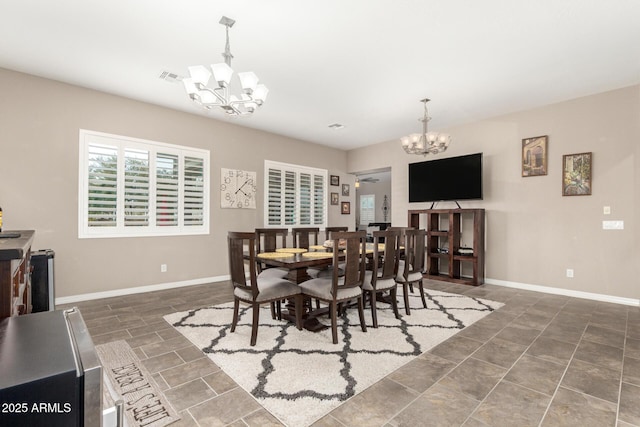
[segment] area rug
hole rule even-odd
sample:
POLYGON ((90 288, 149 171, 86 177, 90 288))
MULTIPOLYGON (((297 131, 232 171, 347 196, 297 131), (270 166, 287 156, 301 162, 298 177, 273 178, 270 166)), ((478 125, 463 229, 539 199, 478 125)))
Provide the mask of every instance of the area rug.
MULTIPOLYGON (((116 341, 107 344, 97 345, 96 350, 102 363, 105 376, 105 387, 111 388, 115 395, 120 397, 124 403, 124 412, 128 427, 160 427, 168 425, 180 419, 176 412, 156 385, 150 374, 139 360, 129 345, 124 341, 116 341)), ((110 393, 105 393, 105 400, 110 401, 110 393)), ((105 406, 111 406, 114 402, 108 402, 105 406)))
MULTIPOLYGON (((171 314, 163 317, 203 352, 238 384, 247 391, 265 408, 285 425, 293 427, 308 426, 340 405, 387 375, 451 336, 500 307, 502 303, 431 290, 427 290, 427 309, 423 308, 419 293, 410 294, 411 316, 405 316, 403 304, 399 307, 402 318, 397 320, 388 304, 378 304, 378 330, 368 326, 366 333, 361 330, 356 309, 350 309, 338 320, 339 344, 332 344, 330 328, 320 332, 298 331, 292 323, 272 319, 268 305, 261 310, 256 347, 249 346, 252 315, 250 308, 241 305, 239 324, 234 333, 230 333, 234 304, 230 303, 171 314)), ((365 312, 366 325, 371 325, 371 315, 369 310, 365 312)), ((330 326, 329 319, 322 317, 320 321, 330 326)), ((404 301, 401 292, 397 300, 404 301)))

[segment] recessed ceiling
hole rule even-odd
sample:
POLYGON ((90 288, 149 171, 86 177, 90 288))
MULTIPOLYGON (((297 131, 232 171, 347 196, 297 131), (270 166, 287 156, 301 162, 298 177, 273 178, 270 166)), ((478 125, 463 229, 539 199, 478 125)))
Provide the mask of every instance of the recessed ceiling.
POLYGON ((188 0, 177 2, 151 0, 24 0, 3 2, 0 15, 0 67, 28 73, 246 126, 346 150, 397 138, 420 130, 421 99, 429 96, 433 130, 640 83, 640 1, 634 0, 517 0, 449 1, 423 0, 351 0, 347 1, 253 0, 232 1, 188 0), (179 76, 186 75, 188 66, 221 62, 224 49, 224 27, 217 23, 223 15, 237 20, 230 32, 234 71, 254 71, 271 90, 264 106, 252 117, 232 119, 218 113, 205 113, 190 102, 180 82, 158 78, 164 70, 179 76), (334 122, 345 126, 340 130, 329 129, 334 122))

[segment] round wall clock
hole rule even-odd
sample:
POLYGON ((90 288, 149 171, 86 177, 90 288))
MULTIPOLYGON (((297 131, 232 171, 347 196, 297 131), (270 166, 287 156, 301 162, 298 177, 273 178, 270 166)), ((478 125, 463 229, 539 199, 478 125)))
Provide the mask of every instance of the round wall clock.
POLYGON ((220 187, 221 203, 221 208, 231 208, 256 209, 256 172, 221 168, 221 183, 220 187))

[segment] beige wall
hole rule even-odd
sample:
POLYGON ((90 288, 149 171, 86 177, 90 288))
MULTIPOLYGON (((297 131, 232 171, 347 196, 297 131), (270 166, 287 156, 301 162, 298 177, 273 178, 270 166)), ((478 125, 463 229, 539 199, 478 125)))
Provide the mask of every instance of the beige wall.
MULTIPOLYGON (((259 184, 263 181, 263 160, 267 159, 328 169, 330 174, 338 174, 342 181, 353 185, 354 177, 346 174, 346 152, 219 121, 6 70, 0 69, 0 205, 4 210, 5 229, 36 229, 34 249, 52 248, 55 252, 56 297, 64 297, 136 287, 181 282, 200 281, 227 275, 226 234, 229 230, 246 231, 263 225, 263 193, 260 185, 256 210, 219 209, 220 167, 257 171, 259 184), (95 239, 78 239, 78 133, 80 128, 211 150, 211 234, 205 236, 95 239), (167 273, 159 273, 162 262, 168 265, 167 273)), ((356 214, 340 215, 339 207, 329 206, 329 225, 348 225, 353 229, 356 214)))
MULTIPOLYGON (((487 209, 486 277, 494 282, 512 285, 535 285, 637 300, 640 296, 639 276, 640 242, 640 86, 634 86, 526 111, 449 129, 453 139, 449 150, 437 158, 484 152, 484 200, 461 202, 462 207, 478 207, 487 209), (589 196, 562 197, 561 192, 562 155, 593 151, 593 194, 589 196), (549 173, 545 176, 522 178, 520 161, 522 138, 549 135, 549 173), (606 231, 602 229, 602 220, 624 220, 624 231, 606 231), (574 269, 575 277, 571 279, 565 276, 568 268, 574 269), (603 215, 603 206, 611 206, 611 215, 603 215)), ((397 226, 407 225, 407 209, 429 208, 427 203, 408 203, 407 164, 425 159, 405 154, 397 140, 349 151, 347 171, 352 172, 392 167, 392 223, 397 226)), ((454 203, 440 203, 439 208, 455 207, 454 203)))
MULTIPOLYGON (((424 158, 406 155, 395 140, 348 152, 333 149, 40 78, 0 69, 0 205, 4 209, 5 229, 36 229, 35 249, 51 248, 56 251, 56 297, 66 297, 150 285, 207 280, 227 275, 225 237, 228 230, 249 230, 263 224, 262 210, 220 210, 217 191, 221 167, 255 170, 261 180, 264 158, 328 169, 353 187, 355 172, 392 167, 391 214, 393 225, 406 225, 407 209, 426 208, 428 204, 407 204, 407 164, 424 158), (211 234, 207 236, 100 239, 77 239, 78 132, 81 128, 207 149, 211 150, 211 234), (168 264, 168 273, 159 273, 161 263, 168 264), (251 150, 241 148, 246 143, 251 150)), ((449 129, 454 139, 447 153, 438 157, 484 152, 484 200, 464 202, 462 207, 482 207, 487 210, 486 277, 496 283, 534 285, 634 299, 639 299, 640 253, 640 86, 635 86, 449 129), (561 197, 561 155, 586 151, 594 152, 593 196, 561 197), (522 179, 520 165, 521 138, 549 134, 549 175, 522 179), (624 220, 624 231, 602 231, 604 219, 624 220), (564 277, 567 267, 575 270, 574 279, 564 277), (611 206, 612 215, 602 215, 603 206, 611 206)), ((339 206, 328 206, 330 225, 355 226, 355 213, 341 216, 339 206)), ((348 199, 355 207, 356 191, 352 191, 348 199)), ((264 200, 258 190, 258 207, 264 200)), ((439 207, 454 207, 446 202, 439 207)))

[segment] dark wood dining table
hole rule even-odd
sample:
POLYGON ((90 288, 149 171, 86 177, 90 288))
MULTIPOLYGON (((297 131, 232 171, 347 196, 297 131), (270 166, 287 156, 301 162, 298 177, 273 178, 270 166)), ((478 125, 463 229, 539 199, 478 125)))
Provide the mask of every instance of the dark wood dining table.
POLYGON ((312 278, 308 273, 308 268, 316 268, 321 269, 330 266, 333 261, 333 254, 329 252, 318 252, 326 255, 326 257, 314 258, 307 257, 302 253, 282 253, 282 257, 276 257, 262 258, 259 253, 257 257, 260 262, 269 266, 289 270, 285 278, 294 283, 299 284, 312 278))
MULTIPOLYGON (((264 264, 274 267, 289 270, 285 278, 294 283, 299 284, 312 278, 308 273, 308 268, 315 268, 322 269, 333 265, 333 252, 305 252, 312 254, 324 254, 322 255, 306 255, 303 253, 296 253, 282 252, 282 256, 279 257, 270 252, 268 257, 262 257, 257 253, 257 259, 264 264)), ((328 308, 324 307, 320 308, 313 308, 308 298, 304 303, 303 322, 304 328, 315 332, 329 327, 316 320, 318 316, 328 313, 328 308)), ((295 306, 291 301, 287 305, 288 313, 282 313, 282 317, 295 322, 295 306)), ((372 244, 367 244, 367 257, 373 257, 373 248, 372 244)), ((340 259, 344 259, 344 255, 340 255, 340 259)))

